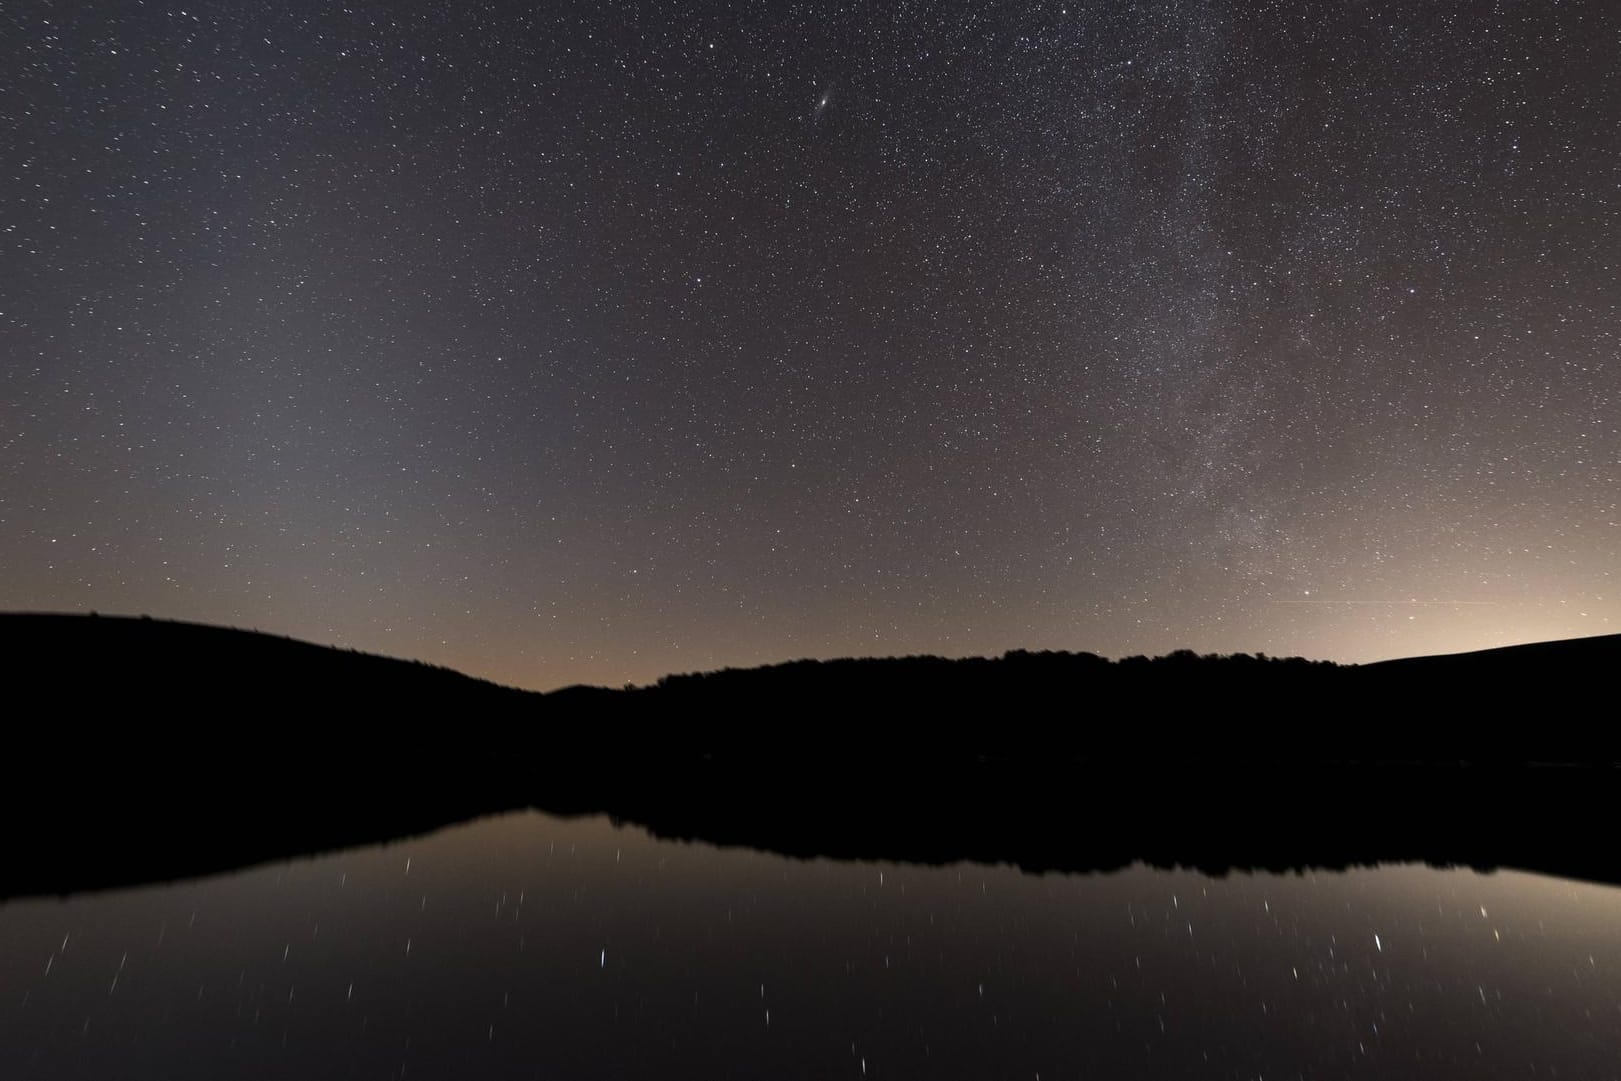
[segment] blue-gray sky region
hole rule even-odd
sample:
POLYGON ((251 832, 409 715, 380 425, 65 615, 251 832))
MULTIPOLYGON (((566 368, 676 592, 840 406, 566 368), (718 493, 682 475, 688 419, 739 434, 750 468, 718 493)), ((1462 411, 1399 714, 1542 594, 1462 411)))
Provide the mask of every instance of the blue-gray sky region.
POLYGON ((1621 15, 1611 4, 1027 3, 503 3, 63 4, 24 0, 0 13, 0 448, 0 608, 132 612, 245 626, 446 664, 525 687, 652 680, 661 673, 814 656, 1081 648, 1110 655, 1188 648, 1363 660, 1621 630, 1620 71, 1614 52, 1621 15))

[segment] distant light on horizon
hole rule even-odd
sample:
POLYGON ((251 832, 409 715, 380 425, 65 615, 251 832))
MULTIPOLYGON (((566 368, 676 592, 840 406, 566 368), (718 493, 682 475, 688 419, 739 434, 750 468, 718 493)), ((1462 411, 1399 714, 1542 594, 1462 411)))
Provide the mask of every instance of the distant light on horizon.
POLYGON ((271 9, 18 11, 0 47, 13 165, 1 180, 0 609, 123 612, 247 627, 427 661, 524 688, 651 681, 662 674, 810 657, 1067 649, 1117 656, 1189 649, 1361 661, 1621 631, 1621 379, 1614 153, 1621 91, 1610 26, 1581 4, 1451 14, 1426 7, 1183 5, 902 10, 769 4, 747 16, 651 8, 633 24, 603 4, 448 6, 395 12, 295 0, 271 9))

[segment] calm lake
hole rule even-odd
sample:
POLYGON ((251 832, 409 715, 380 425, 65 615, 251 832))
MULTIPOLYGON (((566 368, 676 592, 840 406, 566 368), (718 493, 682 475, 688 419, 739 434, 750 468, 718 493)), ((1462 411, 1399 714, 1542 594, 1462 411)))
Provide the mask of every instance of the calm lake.
POLYGON ((604 821, 522 813, 477 822, 419 839, 167 886, 0 904, 0 1078, 1021 1078, 1592 1078, 1621 1076, 1621 889, 1535 876, 1398 866, 1339 873, 1209 876, 1136 867, 1123 873, 1031 876, 1008 868, 799 861, 747 851, 667 842, 604 821))

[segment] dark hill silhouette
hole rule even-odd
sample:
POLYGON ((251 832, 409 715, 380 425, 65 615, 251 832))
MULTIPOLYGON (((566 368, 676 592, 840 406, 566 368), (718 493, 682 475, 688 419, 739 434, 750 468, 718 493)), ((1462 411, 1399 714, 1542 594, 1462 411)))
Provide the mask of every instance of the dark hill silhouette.
POLYGON ((119 705, 202 717, 222 709, 253 712, 300 707, 327 711, 401 709, 437 705, 508 710, 529 702, 536 695, 473 678, 446 668, 313 644, 282 636, 178 621, 92 615, 0 614, 0 644, 12 675, 12 694, 54 708, 119 705))
POLYGON ((560 813, 605 812, 665 835, 810 855, 940 862, 971 859, 1042 869, 1104 869, 1138 860, 1209 868, 1331 866, 1396 859, 1520 867, 1621 882, 1621 857, 1588 840, 1611 819, 1617 742, 1606 706, 1610 674, 1621 667, 1621 635, 1360 666, 1246 656, 1105 659, 1088 654, 1014 652, 997 659, 921 657, 814 661, 668 677, 647 688, 574 688, 543 694, 509 689, 438 668, 248 632, 144 618, 0 614, 12 748, 1 805, 11 843, 0 871, 0 896, 90 888, 197 874, 325 848, 395 837, 524 805, 560 813))

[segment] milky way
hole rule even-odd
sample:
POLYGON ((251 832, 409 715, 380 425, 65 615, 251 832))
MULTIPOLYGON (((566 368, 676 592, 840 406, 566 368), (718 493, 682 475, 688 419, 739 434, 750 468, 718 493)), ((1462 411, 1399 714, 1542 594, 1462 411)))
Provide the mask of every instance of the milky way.
POLYGON ((1063 648, 1103 653, 1260 650, 1350 660, 1621 630, 1621 282, 1621 74, 1612 4, 739 4, 488 3, 56 4, 23 0, 0 14, 0 608, 137 612, 238 625, 435 661, 524 686, 647 680, 664 672, 812 656, 1063 648))

